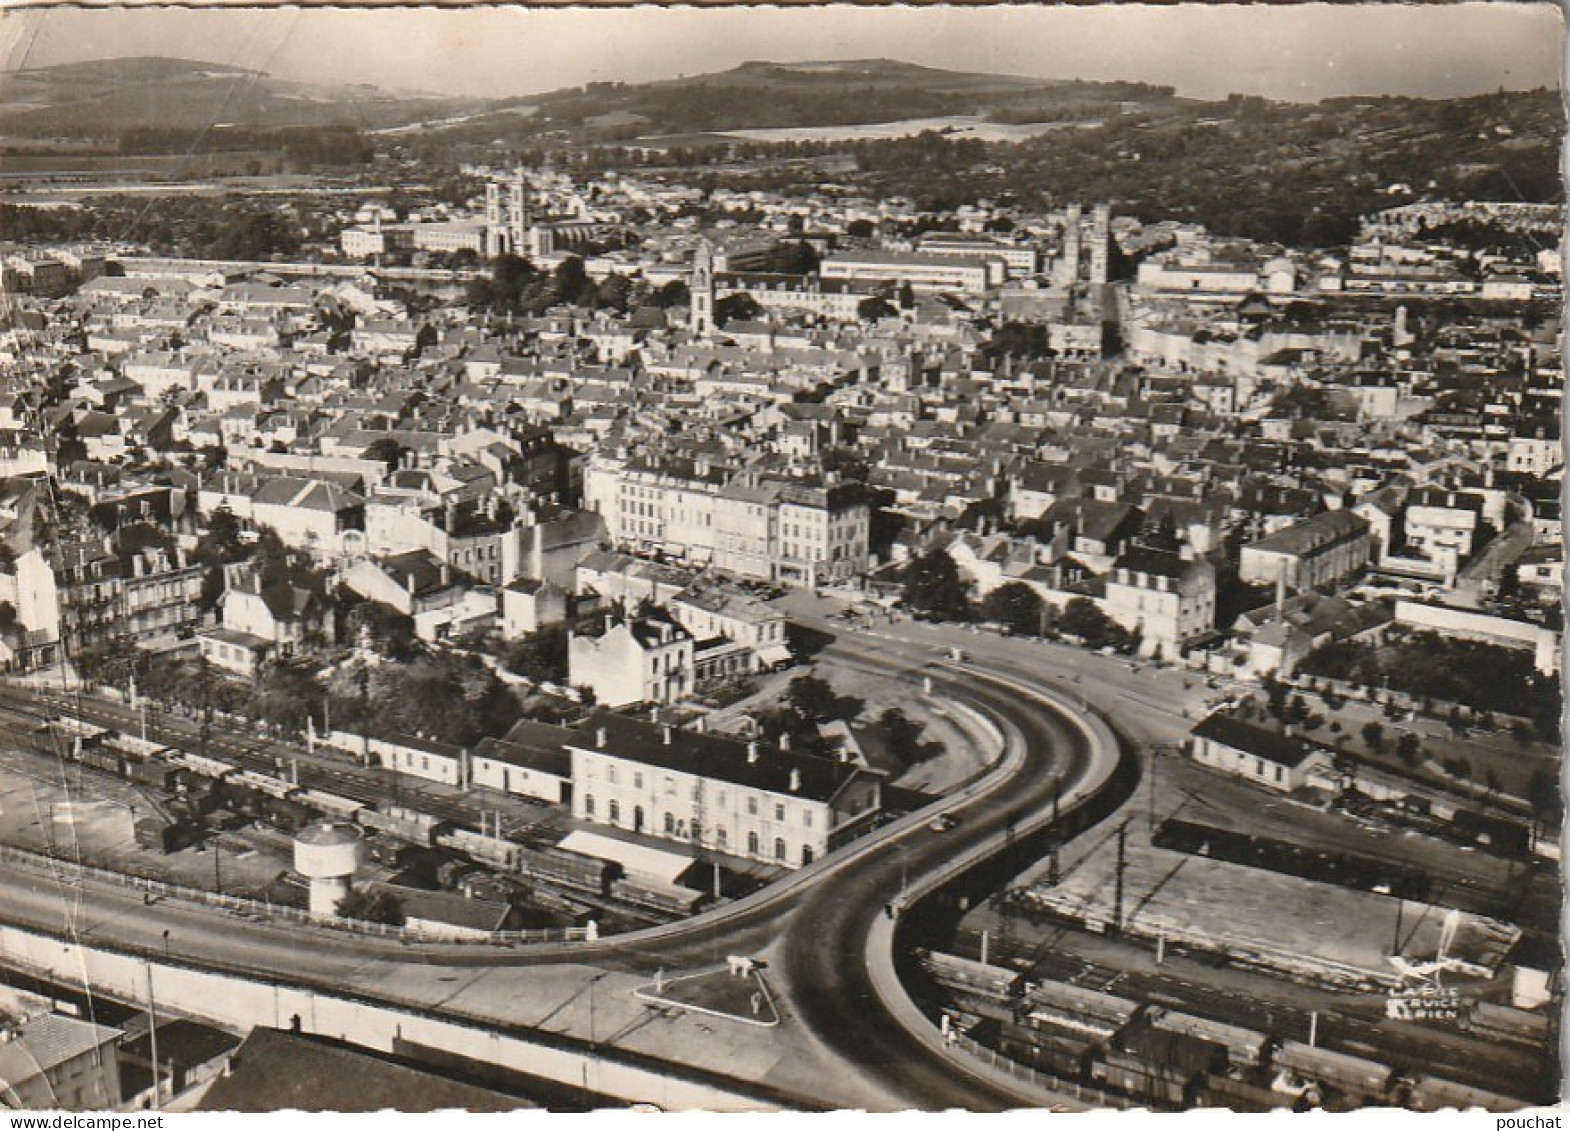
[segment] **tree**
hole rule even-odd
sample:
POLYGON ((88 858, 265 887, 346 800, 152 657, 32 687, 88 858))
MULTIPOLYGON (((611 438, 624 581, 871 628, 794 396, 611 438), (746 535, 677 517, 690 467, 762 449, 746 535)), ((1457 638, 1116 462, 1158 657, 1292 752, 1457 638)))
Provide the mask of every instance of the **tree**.
POLYGON ((911 719, 899 707, 889 707, 879 716, 879 724, 883 733, 885 748, 889 755, 907 766, 922 760, 923 751, 920 739, 925 727, 911 719))
POLYGON ((383 890, 370 890, 363 888, 353 888, 336 904, 335 911, 340 917, 401 927, 406 921, 402 901, 393 893, 383 890))
POLYGON ((652 305, 665 309, 687 305, 690 300, 690 291, 685 281, 677 278, 666 283, 650 295, 650 301, 652 305))
POLYGON ((796 240, 778 244, 770 253, 767 270, 773 273, 796 275, 810 275, 818 270, 820 258, 813 246, 804 240, 796 240))
POLYGON ((837 716, 839 700, 832 686, 825 679, 809 674, 804 674, 791 679, 787 689, 787 700, 792 711, 803 720, 814 724, 827 721, 837 716))
POLYGON ((291 732, 304 731, 307 720, 320 698, 321 688, 309 667, 280 662, 272 665, 258 677, 249 705, 251 715, 291 732))
POLYGON ((350 610, 347 620, 348 628, 355 643, 365 645, 390 660, 407 661, 419 652, 413 618, 382 602, 363 599, 350 610))
POLYGON ((518 641, 508 650, 502 662, 507 670, 536 682, 564 683, 568 675, 569 631, 566 624, 545 626, 518 641))
POLYGON ((595 286, 589 278, 583 259, 577 256, 568 256, 558 264, 553 275, 552 283, 557 301, 568 304, 578 304, 595 286))
POLYGON ((880 295, 874 295, 861 300, 857 306, 857 315, 860 320, 867 322, 876 322, 885 318, 897 316, 899 311, 888 299, 880 295))
POLYGON ((1105 614, 1089 597, 1075 597, 1066 604, 1057 624, 1059 631, 1082 639, 1087 647, 1097 649, 1105 647, 1124 648, 1131 642, 1130 634, 1105 614))
POLYGON ((723 326, 732 321, 749 321, 757 319, 762 312, 762 307, 752 295, 746 292, 736 292, 718 300, 714 305, 714 317, 718 325, 723 326))
POLYGON ((622 313, 627 311, 633 284, 624 276, 613 272, 604 279, 592 293, 597 307, 613 310, 622 313))
POLYGON ((198 543, 196 554, 199 560, 210 562, 231 562, 240 547, 240 522, 224 501, 207 518, 206 531, 198 543))
POLYGON ((394 437, 389 436, 377 439, 367 446, 363 454, 363 458, 381 462, 391 471, 397 467, 408 450, 403 444, 394 437))
POLYGON ((903 597, 905 604, 917 613, 938 620, 969 620, 971 616, 969 585, 960 576, 957 565, 945 550, 940 548, 929 551, 914 561, 905 571, 903 597))
POLYGON ((1558 776, 1555 772, 1539 767, 1531 773, 1527 786, 1527 800, 1532 809, 1537 824, 1546 825, 1555 822, 1562 810, 1563 802, 1558 776))
POLYGON ((988 593, 982 603, 982 613, 985 618, 1005 625, 1013 635, 1025 635, 1040 634, 1043 627, 1045 603, 1033 588, 1021 582, 1009 582, 988 593))
POLYGON ((1360 730, 1361 737, 1365 745, 1371 750, 1378 752, 1384 747, 1384 728, 1378 721, 1368 721, 1360 730))
MULTIPOLYGON (((511 310, 518 309, 523 291, 537 279, 538 273, 531 262, 513 254, 502 254, 493 261, 490 285, 490 305, 511 310)), ((470 297, 483 297, 471 289, 470 297)))
POLYGON ((1420 740, 1413 732, 1404 732, 1398 737, 1396 745, 1396 754, 1404 764, 1410 767, 1418 764, 1422 756, 1420 740))
POLYGON ((1271 675, 1265 679, 1264 684, 1267 700, 1267 708, 1272 716, 1278 719, 1284 718, 1288 692, 1286 686, 1271 675))

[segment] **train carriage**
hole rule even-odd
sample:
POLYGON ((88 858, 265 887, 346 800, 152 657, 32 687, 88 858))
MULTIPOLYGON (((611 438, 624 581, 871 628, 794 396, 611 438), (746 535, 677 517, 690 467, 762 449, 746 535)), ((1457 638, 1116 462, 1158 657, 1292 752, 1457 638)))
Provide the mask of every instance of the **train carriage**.
POLYGON ((1320 1083, 1359 1105, 1379 1105, 1387 1101, 1395 1079, 1395 1072, 1390 1066, 1362 1057, 1288 1040, 1283 1042, 1271 1059, 1275 1068, 1288 1070, 1299 1078, 1320 1083))
POLYGON ((610 895, 614 898, 632 905, 668 914, 684 916, 696 911, 703 898, 703 893, 688 888, 660 883, 647 879, 622 879, 613 880, 610 885, 610 895))
POLYGON ((518 853, 518 869, 521 874, 542 882, 572 888, 601 896, 609 895, 611 882, 621 875, 621 866, 613 862, 564 849, 553 847, 544 849, 521 848, 518 853))
POLYGON ((1406 1106, 1421 1112, 1434 1112, 1450 1108, 1461 1110, 1480 1108, 1490 1112, 1512 1112, 1532 1105, 1523 1100, 1437 1077, 1424 1075, 1420 1077, 1407 1088, 1406 1106))

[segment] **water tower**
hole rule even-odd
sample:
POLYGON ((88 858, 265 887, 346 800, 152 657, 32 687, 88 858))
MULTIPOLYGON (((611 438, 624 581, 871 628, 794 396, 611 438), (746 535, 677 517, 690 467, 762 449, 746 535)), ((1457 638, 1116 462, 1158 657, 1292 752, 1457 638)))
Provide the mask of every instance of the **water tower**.
POLYGON ((355 825, 344 822, 323 821, 307 826, 297 834, 294 844, 295 870, 309 882, 309 910, 313 916, 334 916, 339 902, 350 892, 352 881, 361 862, 363 842, 361 830, 355 825))

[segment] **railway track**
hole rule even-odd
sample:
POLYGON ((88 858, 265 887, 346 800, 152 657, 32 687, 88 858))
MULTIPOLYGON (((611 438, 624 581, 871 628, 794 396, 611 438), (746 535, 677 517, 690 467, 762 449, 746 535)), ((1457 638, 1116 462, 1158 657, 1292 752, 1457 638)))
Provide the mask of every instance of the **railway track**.
MULTIPOLYGON (((392 778, 392 772, 326 764, 319 756, 305 754, 282 745, 215 730, 207 743, 208 755, 234 764, 235 768, 271 775, 294 775, 300 786, 334 793, 380 809, 389 804, 402 804, 476 832, 482 828, 481 814, 490 808, 486 804, 436 796, 392 778)), ((62 695, 21 692, 14 688, 0 688, 0 728, 10 719, 13 735, 21 725, 30 730, 63 714, 119 731, 141 726, 135 714, 95 702, 74 701, 62 695)), ((149 719, 146 729, 148 738, 188 753, 201 747, 200 736, 162 719, 149 719)), ((538 830, 541 824, 515 820, 506 829, 509 835, 528 835, 538 830)))

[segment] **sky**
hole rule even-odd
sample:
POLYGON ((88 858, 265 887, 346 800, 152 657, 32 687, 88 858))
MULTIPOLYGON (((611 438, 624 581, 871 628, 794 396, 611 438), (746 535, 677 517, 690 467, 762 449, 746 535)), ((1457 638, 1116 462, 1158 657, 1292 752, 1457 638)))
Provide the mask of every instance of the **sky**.
POLYGON ((115 56, 159 55, 232 64, 302 81, 368 83, 387 89, 496 97, 542 92, 599 80, 644 81, 726 69, 747 60, 794 61, 888 57, 938 67, 1053 78, 1122 79, 1174 85, 1183 96, 1217 97, 1236 92, 1302 102, 1351 93, 1436 97, 1560 85, 1563 62, 1561 12, 1551 3, 1492 2, 1463 4, 1076 6, 897 7, 557 9, 477 8, 464 10, 50 9, 0 14, 0 71, 115 56))

